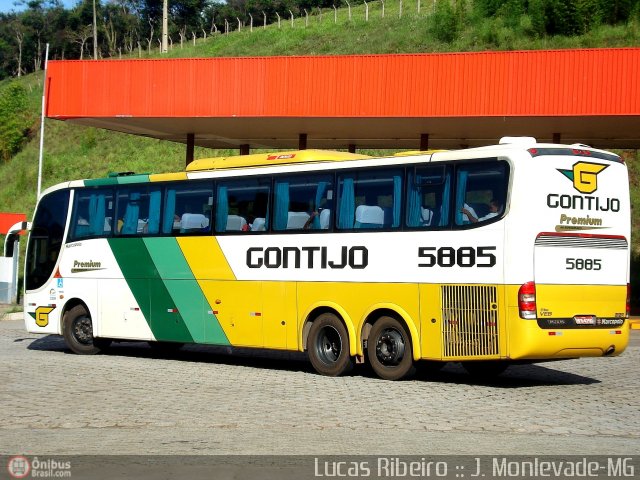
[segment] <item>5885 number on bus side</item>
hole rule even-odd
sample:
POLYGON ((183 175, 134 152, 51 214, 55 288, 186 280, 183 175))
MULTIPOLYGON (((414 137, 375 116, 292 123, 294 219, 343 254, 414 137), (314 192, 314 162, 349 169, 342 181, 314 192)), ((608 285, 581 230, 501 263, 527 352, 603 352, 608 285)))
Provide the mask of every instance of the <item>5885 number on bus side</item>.
POLYGON ((420 267, 433 267, 437 266, 446 268, 457 266, 462 268, 483 267, 492 267, 496 265, 496 256, 492 252, 496 250, 496 246, 483 246, 479 247, 461 247, 457 248, 449 247, 419 247, 418 252, 418 256, 425 261, 417 265, 420 267))

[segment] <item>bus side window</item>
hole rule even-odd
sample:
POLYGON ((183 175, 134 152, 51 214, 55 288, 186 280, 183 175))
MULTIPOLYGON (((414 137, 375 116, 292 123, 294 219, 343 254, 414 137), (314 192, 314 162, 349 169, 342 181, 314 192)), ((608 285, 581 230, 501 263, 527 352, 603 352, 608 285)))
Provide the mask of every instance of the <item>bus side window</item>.
POLYGON ((213 205, 213 186, 211 182, 183 182, 166 187, 164 194, 164 208, 162 216, 162 233, 166 235, 186 235, 207 233, 211 231, 211 221, 213 205))
POLYGON ((262 232, 268 230, 269 198, 270 194, 271 178, 247 178, 239 180, 225 180, 217 183, 215 214, 215 231, 219 233, 228 232, 262 232))
POLYGON ((486 222, 500 217, 504 211, 508 180, 508 167, 506 162, 495 160, 480 163, 476 163, 459 166, 456 171, 455 224, 460 226, 486 222))
POLYGON ((342 229, 394 229, 400 227, 402 202, 403 182, 403 170, 399 169, 388 170, 382 169, 360 173, 346 173, 338 176, 338 188, 339 196, 337 206, 337 228, 342 229))
POLYGON ((87 188, 89 189, 76 189, 75 194, 69 240, 75 240, 85 238, 95 238, 107 236, 111 235, 114 202, 113 201, 113 193, 111 190, 87 188))
POLYGON ((442 164, 437 166, 417 167, 409 170, 407 190, 406 211, 406 223, 407 227, 430 229, 449 226, 449 209, 451 194, 451 186, 450 169, 442 164))
POLYGON ((157 187, 150 187, 146 185, 140 185, 121 189, 118 192, 117 207, 117 214, 116 235, 137 235, 158 234, 160 225, 161 188, 157 187))
POLYGON ((278 178, 275 183, 274 196, 273 228, 278 231, 291 230, 328 230, 333 201, 332 175, 326 175, 300 176, 278 178))

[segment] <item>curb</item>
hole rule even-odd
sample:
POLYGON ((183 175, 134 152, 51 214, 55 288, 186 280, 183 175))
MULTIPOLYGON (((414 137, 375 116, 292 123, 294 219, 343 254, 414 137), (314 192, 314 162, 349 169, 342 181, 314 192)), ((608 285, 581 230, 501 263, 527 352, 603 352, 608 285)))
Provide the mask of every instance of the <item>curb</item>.
POLYGON ((640 330, 640 319, 631 319, 629 321, 631 331, 632 330, 640 330))
POLYGON ((13 313, 0 314, 0 321, 23 320, 23 312, 15 312, 13 313))

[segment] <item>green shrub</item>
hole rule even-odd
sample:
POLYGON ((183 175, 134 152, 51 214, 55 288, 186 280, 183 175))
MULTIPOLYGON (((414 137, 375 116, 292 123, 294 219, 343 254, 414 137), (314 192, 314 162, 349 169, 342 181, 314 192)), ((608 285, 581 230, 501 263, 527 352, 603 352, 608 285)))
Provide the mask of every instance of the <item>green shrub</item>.
POLYGON ((456 39, 459 28, 457 13, 449 1, 445 0, 436 3, 434 12, 429 19, 429 32, 439 41, 445 43, 451 43, 456 39))
POLYGON ((11 82, 0 91, 0 156, 3 161, 7 161, 22 148, 30 133, 30 128, 34 119, 29 113, 27 94, 26 89, 20 84, 16 82, 11 82))

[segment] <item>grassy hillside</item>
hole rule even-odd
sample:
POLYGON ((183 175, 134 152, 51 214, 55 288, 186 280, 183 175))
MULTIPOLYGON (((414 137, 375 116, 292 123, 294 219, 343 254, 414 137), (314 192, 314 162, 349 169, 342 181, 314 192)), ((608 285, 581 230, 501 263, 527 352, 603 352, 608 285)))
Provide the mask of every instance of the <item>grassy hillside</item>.
MULTIPOLYGON (((418 0, 404 0, 400 17, 400 1, 388 0, 383 7, 381 2, 369 2, 368 22, 365 18, 365 5, 351 7, 351 20, 346 8, 338 9, 336 19, 333 9, 325 9, 320 17, 318 8, 309 14, 308 23, 304 17, 294 19, 293 27, 288 16, 282 18, 280 28, 275 24, 263 29, 262 18, 254 19, 253 31, 246 24, 239 32, 236 20, 230 18, 230 28, 237 30, 227 35, 218 33, 205 39, 197 39, 195 47, 190 35, 181 47, 176 38, 168 57, 249 56, 402 53, 536 49, 592 48, 636 46, 640 44, 640 19, 636 19, 625 25, 601 25, 581 36, 539 36, 534 31, 531 18, 524 14, 507 25, 503 18, 480 18, 468 7, 466 14, 449 18, 440 13, 434 13, 434 4, 429 0, 420 0, 420 14, 417 10, 418 0)), ((197 36, 202 36, 202 32, 195 32, 197 36)))
MULTIPOLYGON (((176 38, 168 57, 184 57, 395 53, 454 51, 636 46, 640 44, 640 24, 637 19, 621 26, 601 26, 582 36, 566 37, 538 37, 531 31, 531 20, 524 16, 514 25, 506 26, 501 19, 458 21, 455 37, 450 38, 433 12, 431 1, 422 1, 421 13, 417 14, 417 1, 404 1, 401 19, 397 2, 385 2, 385 14, 382 18, 382 2, 369 2, 369 21, 365 21, 365 5, 353 6, 351 21, 345 8, 339 10, 335 24, 333 9, 324 11, 321 18, 317 10, 309 17, 307 26, 304 18, 296 18, 292 27, 288 18, 282 18, 280 29, 275 23, 263 30, 261 20, 257 18, 252 32, 248 25, 227 35, 219 33, 206 39, 188 40, 181 46, 176 38)), ((68 179, 104 176, 111 171, 164 172, 181 170, 184 165, 185 145, 76 126, 53 120, 46 120, 43 188, 68 179)), ((0 82, 0 99, 7 95, 12 82, 17 82, 25 90, 27 106, 20 114, 26 134, 22 151, 0 163, 0 212, 25 212, 31 217, 36 198, 36 194, 42 73, 0 82)), ((640 158, 637 151, 623 152, 631 173, 632 199, 634 210, 634 250, 640 258, 640 248, 637 242, 640 206, 640 158)), ((228 154, 232 151, 215 151, 196 148, 196 158, 228 154)), ((143 50, 141 56, 145 58, 161 56, 156 48, 149 53, 143 50)), ((136 58, 140 55, 136 49, 131 57, 136 58)))

